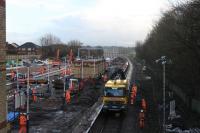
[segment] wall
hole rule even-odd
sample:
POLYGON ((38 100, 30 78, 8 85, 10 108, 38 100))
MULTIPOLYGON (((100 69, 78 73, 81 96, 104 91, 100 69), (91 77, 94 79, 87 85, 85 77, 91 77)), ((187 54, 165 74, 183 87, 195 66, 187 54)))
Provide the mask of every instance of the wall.
POLYGON ((0 70, 1 68, 0 73, 0 133, 4 133, 8 132, 6 130, 6 99, 6 83, 5 79, 6 75, 5 64, 5 53, 6 37, 6 19, 5 4, 5 0, 0 0, 0 70))

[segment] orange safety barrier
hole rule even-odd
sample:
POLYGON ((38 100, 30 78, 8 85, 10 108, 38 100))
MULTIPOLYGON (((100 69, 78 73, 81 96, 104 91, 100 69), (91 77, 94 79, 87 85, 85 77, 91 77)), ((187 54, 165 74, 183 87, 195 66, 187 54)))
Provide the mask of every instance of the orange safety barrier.
POLYGON ((61 74, 63 75, 67 74, 65 75, 71 75, 71 69, 65 69, 67 70, 62 70, 61 74))

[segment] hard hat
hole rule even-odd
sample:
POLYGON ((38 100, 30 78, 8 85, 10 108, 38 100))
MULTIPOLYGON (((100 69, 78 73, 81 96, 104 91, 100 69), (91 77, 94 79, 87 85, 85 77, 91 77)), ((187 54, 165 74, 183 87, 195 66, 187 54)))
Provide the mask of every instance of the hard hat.
POLYGON ((140 112, 144 112, 142 109, 140 112))

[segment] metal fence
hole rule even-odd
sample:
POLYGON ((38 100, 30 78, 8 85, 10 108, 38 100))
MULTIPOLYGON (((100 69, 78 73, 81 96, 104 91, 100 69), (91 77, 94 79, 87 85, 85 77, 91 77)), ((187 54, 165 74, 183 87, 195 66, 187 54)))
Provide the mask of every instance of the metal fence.
POLYGON ((6 58, 6 60, 10 60, 23 59, 29 59, 34 58, 38 59, 42 56, 40 55, 7 55, 6 58))

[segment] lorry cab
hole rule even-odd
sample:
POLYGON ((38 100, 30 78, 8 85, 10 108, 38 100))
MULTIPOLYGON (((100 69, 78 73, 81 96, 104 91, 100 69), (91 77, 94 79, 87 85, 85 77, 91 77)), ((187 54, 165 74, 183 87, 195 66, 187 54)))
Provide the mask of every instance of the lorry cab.
POLYGON ((104 89, 103 100, 103 110, 118 111, 125 110, 127 109, 128 99, 128 81, 126 80, 109 80, 105 85, 104 89))

